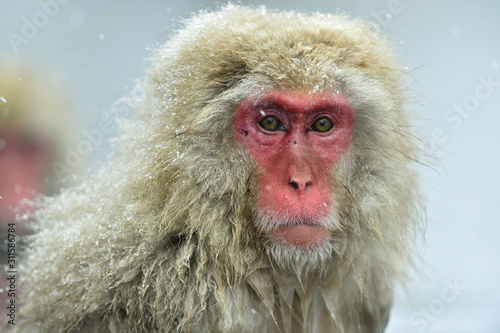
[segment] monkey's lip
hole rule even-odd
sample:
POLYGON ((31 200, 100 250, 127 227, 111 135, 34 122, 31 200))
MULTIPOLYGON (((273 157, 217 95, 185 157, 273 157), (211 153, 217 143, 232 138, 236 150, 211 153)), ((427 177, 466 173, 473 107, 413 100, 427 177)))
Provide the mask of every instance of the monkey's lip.
POLYGON ((307 248, 311 249, 320 246, 328 241, 330 234, 329 230, 320 226, 308 224, 297 224, 295 225, 278 227, 270 232, 271 236, 277 241, 284 245, 294 246, 300 248, 307 248))

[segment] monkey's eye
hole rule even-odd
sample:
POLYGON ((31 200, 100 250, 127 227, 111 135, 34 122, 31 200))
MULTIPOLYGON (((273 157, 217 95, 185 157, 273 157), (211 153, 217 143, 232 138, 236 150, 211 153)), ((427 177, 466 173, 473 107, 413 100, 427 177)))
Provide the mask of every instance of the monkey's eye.
POLYGON ((274 116, 267 116, 260 121, 259 124, 262 128, 268 131, 272 131, 283 130, 284 128, 282 124, 278 118, 274 116))
POLYGON ((333 122, 329 119, 325 117, 324 117, 316 120, 311 126, 310 130, 320 132, 327 132, 333 128, 333 122))

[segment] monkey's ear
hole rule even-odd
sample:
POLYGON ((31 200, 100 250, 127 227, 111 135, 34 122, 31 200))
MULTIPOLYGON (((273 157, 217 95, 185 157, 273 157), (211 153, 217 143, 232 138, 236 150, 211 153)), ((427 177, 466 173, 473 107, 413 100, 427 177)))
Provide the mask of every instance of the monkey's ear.
POLYGON ((175 246, 173 247, 181 246, 183 242, 184 243, 187 238, 187 235, 182 234, 178 235, 173 235, 168 238, 166 246, 167 245, 169 247, 175 246))

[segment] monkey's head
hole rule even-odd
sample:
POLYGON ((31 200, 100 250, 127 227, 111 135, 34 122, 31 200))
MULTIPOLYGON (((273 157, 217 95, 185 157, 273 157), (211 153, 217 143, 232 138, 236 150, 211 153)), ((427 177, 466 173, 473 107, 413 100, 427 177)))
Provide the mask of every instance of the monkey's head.
POLYGON ((389 46, 369 25, 334 15, 279 13, 228 6, 218 12, 201 14, 187 21, 185 29, 171 39, 155 56, 149 84, 153 93, 147 97, 151 104, 142 117, 154 127, 141 140, 157 146, 144 173, 167 174, 164 185, 164 222, 158 233, 170 232, 188 239, 195 237, 214 253, 227 253, 224 248, 244 246, 261 255, 279 258, 279 262, 330 262, 334 255, 343 257, 347 250, 354 258, 359 249, 368 247, 375 254, 383 248, 400 247, 417 211, 414 200, 418 191, 412 166, 415 151, 406 113, 402 106, 401 72, 389 46))
POLYGON ((33 209, 33 202, 40 191, 50 195, 60 187, 63 179, 50 168, 52 163, 60 163, 63 158, 64 146, 71 137, 70 133, 75 130, 71 124, 69 110, 69 103, 61 88, 57 84, 53 74, 40 68, 36 68, 32 63, 16 58, 0 57, 0 193, 2 193, 0 201, 0 230, 4 230, 8 222, 16 220, 16 215, 24 217, 18 221, 19 231, 24 230, 33 209))

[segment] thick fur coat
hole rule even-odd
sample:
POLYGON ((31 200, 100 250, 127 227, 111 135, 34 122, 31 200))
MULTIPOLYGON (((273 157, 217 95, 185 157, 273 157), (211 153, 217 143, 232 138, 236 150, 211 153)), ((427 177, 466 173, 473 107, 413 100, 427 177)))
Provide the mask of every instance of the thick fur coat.
POLYGON ((139 113, 137 121, 126 126, 118 151, 94 177, 76 188, 44 201, 37 215, 41 229, 33 241, 25 267, 21 332, 382 332, 386 326, 395 282, 401 278, 410 260, 408 248, 420 221, 419 188, 413 166, 416 159, 415 139, 408 124, 408 115, 402 105, 401 71, 386 41, 369 25, 337 15, 282 13, 229 5, 216 12, 199 14, 188 20, 183 28, 154 55, 152 68, 141 85, 144 93, 133 102, 139 113), (355 112, 354 132, 349 150, 334 169, 331 179, 340 227, 335 230, 328 250, 315 252, 276 247, 265 240, 256 223, 254 165, 249 155, 234 139, 233 121, 235 108, 245 98, 258 99, 261 94, 272 89, 317 92, 340 92, 351 104, 355 112))

